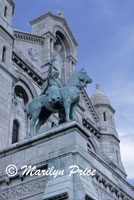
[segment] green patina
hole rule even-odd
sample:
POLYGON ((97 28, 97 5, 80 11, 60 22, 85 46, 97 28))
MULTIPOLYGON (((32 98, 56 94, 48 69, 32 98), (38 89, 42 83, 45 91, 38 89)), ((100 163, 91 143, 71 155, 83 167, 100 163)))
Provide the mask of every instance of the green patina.
POLYGON ((75 111, 80 99, 80 92, 87 84, 92 82, 92 81, 84 69, 82 69, 76 72, 72 75, 67 82, 67 83, 62 86, 58 83, 58 78, 59 74, 58 70, 54 69, 53 64, 55 59, 54 54, 51 54, 51 58, 48 75, 47 79, 43 85, 41 94, 31 101, 26 107, 26 111, 31 120, 30 123, 30 136, 34 135, 34 128, 36 123, 36 134, 38 134, 40 128, 46 121, 50 116, 53 113, 59 113, 60 117, 60 123, 67 122, 74 120, 75 111))

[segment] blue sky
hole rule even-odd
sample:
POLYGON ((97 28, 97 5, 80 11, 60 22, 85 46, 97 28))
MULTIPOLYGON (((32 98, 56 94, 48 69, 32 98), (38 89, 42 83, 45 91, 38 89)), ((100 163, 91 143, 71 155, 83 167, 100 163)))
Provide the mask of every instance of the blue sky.
POLYGON ((78 63, 76 69, 83 66, 85 67, 93 81, 92 85, 88 86, 87 91, 90 97, 94 90, 96 82, 100 83, 102 89, 108 96, 112 105, 116 111, 115 117, 117 130, 121 141, 121 152, 123 163, 129 178, 134 178, 134 170, 133 172, 134 164, 134 11, 134 0, 67 0, 15 0, 16 7, 14 16, 13 17, 13 28, 30 32, 31 28, 28 22, 32 19, 48 11, 50 11, 56 14, 58 9, 63 9, 65 17, 79 45, 77 49, 77 55, 78 63))

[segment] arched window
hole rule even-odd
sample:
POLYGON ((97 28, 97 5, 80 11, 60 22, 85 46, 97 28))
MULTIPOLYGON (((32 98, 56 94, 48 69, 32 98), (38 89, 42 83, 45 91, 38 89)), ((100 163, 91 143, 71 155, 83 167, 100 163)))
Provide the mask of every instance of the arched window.
POLYGON ((2 52, 2 62, 5 62, 6 60, 6 47, 4 45, 2 52))
POLYGON ((7 17, 7 6, 5 6, 4 11, 4 17, 7 17))
POLYGON ((12 144, 17 143, 18 142, 19 130, 19 124, 17 120, 14 120, 13 123, 12 138, 12 144))
POLYGON ((103 116, 105 122, 106 120, 106 112, 103 112, 103 116))
POLYGON ((25 106, 28 101, 28 97, 26 91, 23 89, 24 88, 19 85, 17 85, 14 90, 14 92, 16 95, 17 96, 21 98, 22 99, 23 99, 25 106))
POLYGON ((53 121, 51 124, 51 127, 55 127, 56 125, 55 121, 54 123, 53 121))

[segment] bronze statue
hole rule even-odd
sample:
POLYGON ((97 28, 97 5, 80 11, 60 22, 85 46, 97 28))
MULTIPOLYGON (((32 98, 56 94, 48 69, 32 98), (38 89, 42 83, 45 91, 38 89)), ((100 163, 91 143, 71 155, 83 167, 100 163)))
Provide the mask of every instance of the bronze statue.
POLYGON ((74 73, 71 78, 70 77, 66 84, 61 87, 60 86, 57 81, 58 75, 58 71, 53 71, 53 67, 54 57, 52 54, 49 69, 48 77, 45 83, 44 83, 42 91, 40 96, 38 96, 31 102, 26 106, 26 111, 28 115, 31 119, 30 124, 30 136, 34 135, 34 129, 37 119, 38 121, 36 127, 36 134, 38 134, 40 128, 46 121, 50 116, 53 113, 57 113, 61 114, 61 116, 65 117, 65 121, 68 122, 74 119, 75 111, 77 106, 79 102, 81 89, 83 89, 87 84, 92 82, 92 81, 84 69, 82 69, 74 73))
POLYGON ((49 102, 52 103, 50 102, 54 103, 61 100, 60 94, 59 91, 60 85, 57 79, 58 79, 59 75, 59 71, 55 68, 54 70, 53 65, 54 60, 55 62, 55 58, 53 54, 51 54, 51 60, 49 68, 47 80, 45 82, 42 87, 42 90, 41 95, 49 95, 49 102))

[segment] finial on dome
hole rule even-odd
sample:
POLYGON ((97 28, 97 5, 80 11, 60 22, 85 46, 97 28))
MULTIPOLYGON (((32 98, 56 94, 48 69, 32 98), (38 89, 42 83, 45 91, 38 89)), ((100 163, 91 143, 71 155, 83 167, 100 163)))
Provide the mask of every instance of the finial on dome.
POLYGON ((64 17, 64 13, 63 10, 59 9, 57 12, 57 15, 61 17, 64 17))
POLYGON ((100 84, 98 83, 96 83, 96 89, 100 89, 100 84))

